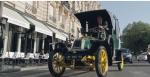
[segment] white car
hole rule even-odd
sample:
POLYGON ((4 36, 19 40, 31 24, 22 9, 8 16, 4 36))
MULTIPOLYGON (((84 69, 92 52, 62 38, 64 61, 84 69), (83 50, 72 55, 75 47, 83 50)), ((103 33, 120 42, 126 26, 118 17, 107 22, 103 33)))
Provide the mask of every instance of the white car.
POLYGON ((147 61, 148 57, 147 59, 147 52, 145 52, 141 53, 141 54, 137 56, 137 60, 140 61, 147 61))

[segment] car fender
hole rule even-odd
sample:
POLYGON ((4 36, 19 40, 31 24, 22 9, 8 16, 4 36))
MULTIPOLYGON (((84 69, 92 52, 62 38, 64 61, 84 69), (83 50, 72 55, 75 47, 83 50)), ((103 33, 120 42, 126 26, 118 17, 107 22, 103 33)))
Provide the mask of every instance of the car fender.
POLYGON ((64 53, 68 52, 68 48, 65 43, 56 43, 54 47, 53 53, 54 52, 59 52, 64 53))

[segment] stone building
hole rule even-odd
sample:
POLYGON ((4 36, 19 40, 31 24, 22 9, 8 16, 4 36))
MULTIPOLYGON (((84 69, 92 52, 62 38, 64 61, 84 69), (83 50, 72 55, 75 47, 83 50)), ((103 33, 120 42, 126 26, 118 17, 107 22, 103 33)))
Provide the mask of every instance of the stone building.
POLYGON ((90 2, 92 1, 39 1, 41 2, 37 1, 27 1, 23 2, 17 1, 6 1, 8 2, 4 2, 7 4, 13 8, 14 8, 24 13, 30 14, 31 15, 35 18, 45 22, 49 24, 53 27, 55 28, 53 29, 59 29, 60 31, 65 33, 66 34, 70 33, 74 35, 76 37, 80 36, 78 35, 78 30, 80 30, 80 24, 76 17, 75 18, 74 13, 86 11, 92 10, 96 10, 100 9, 100 2, 94 1, 90 2))
MULTIPOLYGON (((81 26, 78 20, 75 16, 74 14, 80 12, 92 10, 96 10, 100 9, 100 2, 92 1, 93 2, 83 1, 2 1, 4 2, 0 2, 0 13, 1 21, 6 18, 8 23, 5 24, 0 26, 0 37, 2 37, 3 43, 3 48, 1 48, 4 53, 2 55, 3 57, 16 58, 22 58, 26 57, 31 58, 37 58, 38 54, 34 54, 37 53, 42 54, 46 54, 52 47, 49 46, 50 43, 57 42, 64 42, 71 37, 72 34, 74 38, 77 38, 81 36, 80 31, 81 26), (30 28, 30 24, 35 26, 35 32, 31 34, 27 35, 23 34, 30 28)), ((44 58, 48 58, 45 55, 44 56, 44 58)))

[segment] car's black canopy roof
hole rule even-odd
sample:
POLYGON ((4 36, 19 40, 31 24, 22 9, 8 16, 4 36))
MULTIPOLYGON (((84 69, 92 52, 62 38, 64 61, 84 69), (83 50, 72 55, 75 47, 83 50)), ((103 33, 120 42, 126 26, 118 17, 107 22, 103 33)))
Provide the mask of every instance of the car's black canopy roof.
POLYGON ((112 28, 113 28, 110 14, 109 13, 106 9, 100 9, 102 10, 97 10, 89 11, 85 12, 77 13, 75 15, 79 20, 81 24, 82 28, 86 28, 86 21, 87 21, 89 25, 89 29, 90 28, 98 26, 97 17, 100 16, 101 16, 102 20, 103 20, 107 21, 109 26, 107 27, 112 28))

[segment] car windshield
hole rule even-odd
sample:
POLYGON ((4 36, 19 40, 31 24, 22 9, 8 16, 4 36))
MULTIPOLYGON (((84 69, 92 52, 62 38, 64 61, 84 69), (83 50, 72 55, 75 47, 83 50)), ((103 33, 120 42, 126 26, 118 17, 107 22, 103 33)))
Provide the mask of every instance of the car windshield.
POLYGON ((81 40, 76 40, 74 43, 73 48, 88 49, 90 49, 92 44, 92 40, 84 39, 81 40))
POLYGON ((90 49, 91 47, 91 41, 87 39, 83 40, 82 39, 82 44, 81 49, 90 49))

